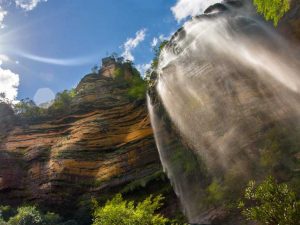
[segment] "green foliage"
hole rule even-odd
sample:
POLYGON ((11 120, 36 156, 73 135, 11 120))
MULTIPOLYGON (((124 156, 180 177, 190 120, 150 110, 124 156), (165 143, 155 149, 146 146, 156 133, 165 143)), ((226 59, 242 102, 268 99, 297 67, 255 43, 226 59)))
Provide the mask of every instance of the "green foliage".
POLYGON ((152 62, 151 67, 154 70, 156 70, 158 66, 159 60, 160 55, 163 49, 168 43, 170 41, 165 40, 161 42, 158 46, 154 47, 155 56, 152 62))
POLYGON ((171 157, 172 162, 175 170, 176 171, 179 173, 183 173, 186 176, 192 175, 196 172, 197 173, 200 171, 204 172, 203 171, 206 169, 201 167, 203 165, 192 151, 187 151, 183 148, 180 146, 176 146, 174 149, 174 153, 171 157))
POLYGON ((299 154, 300 148, 300 128, 296 127, 292 129, 285 127, 275 126, 270 128, 262 134, 262 140, 259 144, 260 154, 260 158, 259 162, 261 169, 260 173, 269 174, 274 174, 278 178, 282 180, 289 180, 292 178, 297 181, 297 168, 299 168, 300 161, 295 155, 299 154))
POLYGON ((250 181, 245 191, 245 200, 240 202, 239 206, 242 210, 243 215, 249 220, 253 220, 265 225, 299 225, 300 217, 300 202, 296 198, 296 194, 290 190, 286 184, 277 184, 274 178, 269 177, 259 185, 256 185, 255 181, 250 181))
POLYGON ((158 67, 159 59, 161 53, 163 49, 168 43, 168 42, 169 41, 165 40, 161 42, 156 46, 155 46, 153 50, 154 50, 155 54, 154 59, 152 61, 150 69, 147 70, 145 75, 145 79, 150 87, 151 86, 153 85, 153 80, 155 80, 155 77, 153 77, 155 73, 152 72, 155 71, 156 71, 158 67))
POLYGON ((36 207, 32 206, 24 206, 26 207, 21 207, 17 209, 18 213, 15 216, 10 218, 8 222, 9 225, 43 225, 43 221, 41 213, 38 211, 36 207))
POLYGON ((258 12, 262 14, 266 19, 267 20, 272 20, 275 26, 277 26, 279 21, 284 15, 285 13, 289 11, 290 7, 290 1, 288 0, 253 0, 253 2, 256 7, 258 12))
POLYGON ((141 76, 138 70, 133 66, 132 62, 127 62, 120 64, 120 65, 114 72, 114 74, 115 78, 126 83, 128 87, 128 91, 127 93, 129 98, 133 100, 141 100, 145 99, 146 93, 147 88, 146 83, 141 76), (130 71, 130 76, 126 77, 125 72, 125 70, 130 71))
POLYGON ((76 95, 76 91, 73 89, 69 90, 64 90, 63 92, 57 93, 53 103, 49 108, 48 111, 51 115, 61 114, 67 112, 71 109, 71 103, 73 99, 76 95))
POLYGON ((128 91, 128 96, 132 99, 141 100, 145 98, 147 88, 146 85, 145 81, 139 76, 133 76, 131 80, 130 78, 129 84, 130 82, 130 87, 128 91))
POLYGON ((76 95, 76 91, 73 89, 69 90, 71 91, 65 90, 62 92, 57 94, 53 102, 49 108, 42 108, 36 105, 33 100, 31 100, 27 98, 22 100, 18 103, 14 105, 14 109, 16 114, 20 117, 27 120, 34 120, 38 118, 50 117, 53 116, 58 115, 65 114, 71 110, 71 103, 74 98, 76 95))
POLYGON ((158 196, 154 198, 151 196, 146 199, 142 202, 136 204, 132 201, 127 201, 123 199, 121 194, 117 194, 112 200, 106 202, 105 206, 103 207, 96 206, 94 213, 94 220, 93 225, 163 225, 168 224, 169 220, 160 215, 154 212, 159 209, 162 205, 163 196, 158 196))
POLYGON ((207 188, 207 200, 209 204, 217 204, 221 203, 224 198, 224 190, 220 184, 220 183, 214 180, 207 188))
POLYGON ((64 222, 63 223, 61 218, 58 214, 50 212, 44 213, 43 213, 35 206, 22 206, 20 207, 16 210, 13 208, 9 206, 0 206, 0 225, 77 225, 77 222, 75 220, 71 220, 64 222))
POLYGON ((26 99, 22 99, 19 103, 17 103, 14 107, 16 114, 22 117, 23 118, 30 119, 34 119, 41 116, 43 113, 43 109, 39 108, 34 102, 34 101, 27 98, 26 99))
POLYGON ((0 219, 1 217, 4 221, 8 221, 8 219, 16 214, 18 212, 15 209, 10 206, 0 206, 0 219))
POLYGON ((0 225, 7 225, 5 221, 0 217, 0 225))
POLYGON ((118 68, 114 71, 114 75, 116 79, 120 79, 124 77, 124 73, 122 69, 123 68, 118 68))

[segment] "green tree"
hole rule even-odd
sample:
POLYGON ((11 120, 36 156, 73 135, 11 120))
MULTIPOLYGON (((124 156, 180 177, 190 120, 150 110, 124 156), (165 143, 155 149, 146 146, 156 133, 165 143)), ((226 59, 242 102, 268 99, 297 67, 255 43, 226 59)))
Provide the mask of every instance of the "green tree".
POLYGON ((300 202, 297 201, 296 194, 290 190, 286 184, 278 184, 273 177, 269 177, 259 185, 256 185, 255 181, 250 181, 245 191, 245 200, 240 202, 239 206, 242 210, 242 214, 246 217, 247 220, 251 220, 256 221, 263 225, 299 225, 300 217, 300 202))
POLYGON ((42 215, 41 214, 37 209, 36 207, 32 206, 26 206, 18 208, 17 213, 15 216, 10 218, 8 222, 9 225, 43 225, 42 215))
POLYGON ((53 103, 49 108, 48 111, 49 114, 54 115, 59 114, 63 114, 67 112, 71 109, 71 103, 75 96, 76 96, 76 92, 75 89, 70 89, 72 90, 64 90, 63 92, 57 93, 53 103))
POLYGON ((130 98, 140 100, 144 99, 146 95, 146 91, 147 87, 146 86, 146 82, 141 78, 139 74, 138 75, 134 75, 129 81, 130 87, 128 91, 128 94, 130 98))
POLYGON ((19 207, 16 214, 8 219, 7 218, 8 222, 7 221, 6 225, 56 225, 60 224, 61 220, 60 216, 54 213, 48 212, 44 214, 39 211, 37 207, 33 206, 22 206, 24 207, 19 207))
POLYGON ((16 114, 17 114, 24 118, 29 119, 33 119, 38 117, 41 116, 42 112, 42 109, 37 106, 34 102, 35 101, 28 99, 30 98, 25 98, 27 99, 23 99, 18 103, 14 106, 14 107, 16 114))
POLYGON ((117 194, 112 200, 106 202, 105 206, 103 207, 96 206, 94 213, 93 225, 164 225, 171 221, 161 215, 155 213, 162 205, 163 196, 158 196, 154 198, 151 196, 146 199, 142 202, 136 204, 132 201, 127 201, 122 198, 121 194, 117 194))
POLYGON ((214 180, 207 188, 206 192, 207 192, 207 199, 208 204, 217 205, 222 203, 224 199, 224 190, 223 188, 218 181, 214 180))
POLYGON ((7 225, 5 221, 0 217, 0 225, 7 225))
POLYGON ((253 2, 258 12, 264 16, 266 20, 272 20, 275 26, 277 26, 279 21, 285 14, 285 13, 289 11, 290 7, 290 0, 253 0, 253 2))
MULTIPOLYGON (((16 216, 17 211, 13 208, 10 206, 0 206, 0 219, 1 217, 4 221, 8 221, 10 217, 14 216, 15 214, 16 216)), ((1 225, 1 222, 0 224, 1 225)))

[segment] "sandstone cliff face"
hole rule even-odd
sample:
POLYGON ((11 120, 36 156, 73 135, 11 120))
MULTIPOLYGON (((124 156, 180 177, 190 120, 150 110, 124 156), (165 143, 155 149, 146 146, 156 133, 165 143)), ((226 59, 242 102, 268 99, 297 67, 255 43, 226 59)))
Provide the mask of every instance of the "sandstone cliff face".
POLYGON ((41 121, 36 121, 29 123, 18 123, 8 129, 1 130, 0 159, 0 204, 8 203, 37 202, 47 206, 61 207, 63 205, 74 207, 82 196, 87 194, 103 197, 103 193, 120 191, 131 182, 141 179, 150 179, 161 173, 161 167, 152 132, 146 106, 144 101, 135 102, 128 99, 126 85, 122 82, 96 74, 90 74, 83 78, 76 89, 77 95, 71 105, 71 112, 67 115, 41 121))
POLYGON ((290 39, 298 44, 300 43, 300 2, 296 0, 291 0, 291 8, 290 10, 284 17, 280 22, 278 28, 279 30, 285 37, 290 39))

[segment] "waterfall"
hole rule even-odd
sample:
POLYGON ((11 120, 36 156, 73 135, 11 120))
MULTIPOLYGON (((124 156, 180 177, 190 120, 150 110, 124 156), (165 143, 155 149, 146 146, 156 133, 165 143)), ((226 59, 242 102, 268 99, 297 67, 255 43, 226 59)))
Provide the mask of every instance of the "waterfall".
POLYGON ((221 4, 217 4, 207 9, 205 14, 196 17, 184 24, 183 28, 176 32, 161 53, 155 89, 155 96, 149 95, 148 106, 155 137, 164 169, 172 183, 175 191, 181 201, 185 213, 191 223, 207 224, 211 222, 211 217, 206 213, 213 209, 222 209, 224 204, 239 196, 249 179, 262 179, 269 174, 278 175, 279 179, 288 180, 293 176, 295 155, 299 150, 288 151, 285 147, 298 144, 300 125, 299 121, 300 99, 300 71, 299 50, 285 41, 273 28, 266 24, 254 13, 249 5, 233 1, 226 1, 221 4), (296 141, 286 145, 286 139, 296 141))

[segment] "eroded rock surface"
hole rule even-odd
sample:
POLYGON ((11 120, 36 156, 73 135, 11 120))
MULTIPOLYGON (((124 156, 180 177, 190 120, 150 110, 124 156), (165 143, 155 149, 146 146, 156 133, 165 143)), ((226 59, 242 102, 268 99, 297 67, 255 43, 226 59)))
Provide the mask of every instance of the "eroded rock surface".
MULTIPOLYGON (((103 197, 108 193, 116 193, 121 191, 133 182, 137 182, 144 179, 148 182, 162 175, 160 163, 146 107, 145 101, 132 101, 127 96, 128 88, 124 82, 117 79, 104 76, 100 73, 85 76, 76 88, 77 94, 71 104, 71 112, 66 115, 56 116, 50 119, 37 120, 29 122, 22 122, 10 123, 10 128, 1 129, 0 156, 0 204, 19 204, 23 202, 37 202, 47 206, 61 207, 63 205, 73 208, 84 195, 92 195, 103 197)), ((128 76, 131 70, 126 70, 128 76)))

